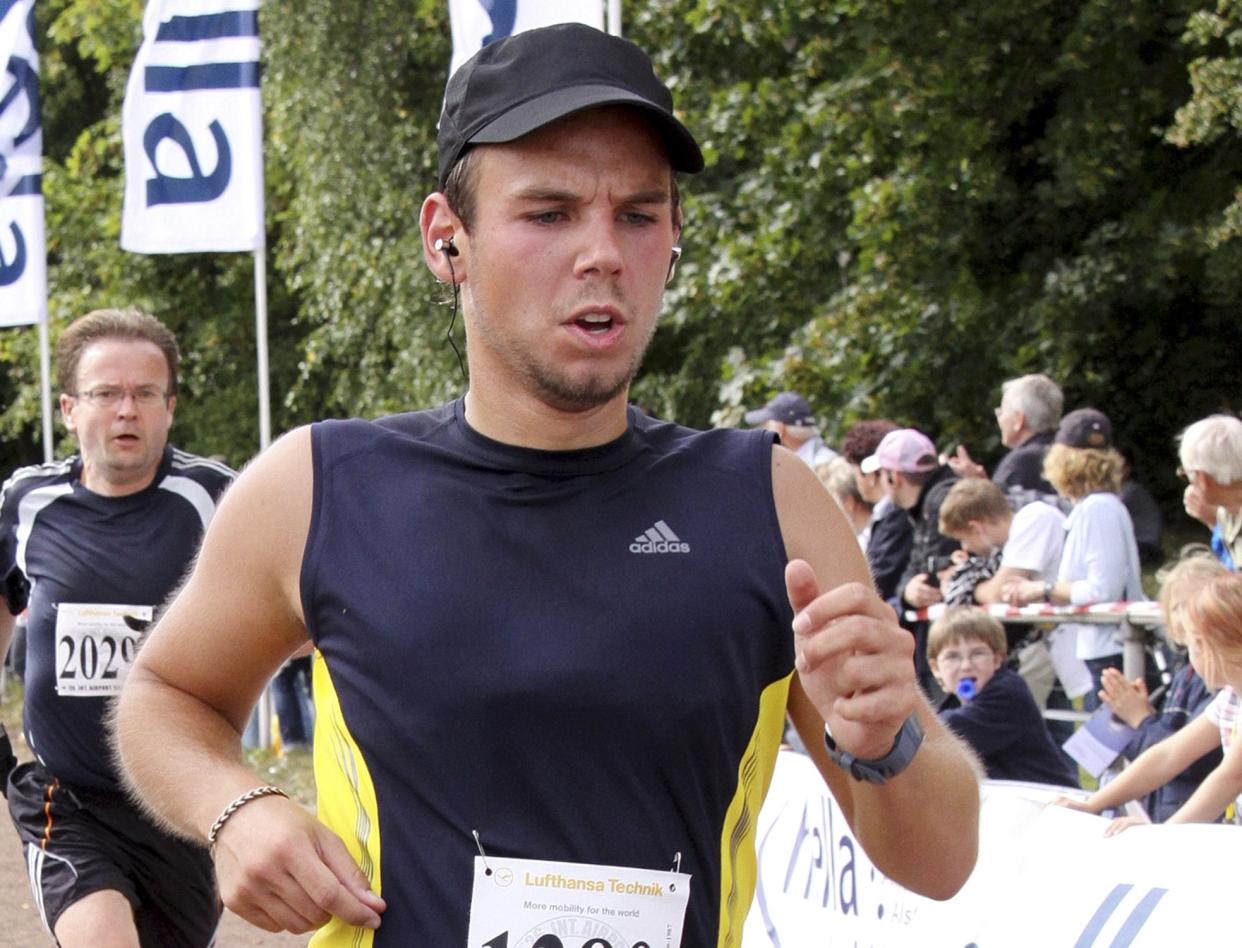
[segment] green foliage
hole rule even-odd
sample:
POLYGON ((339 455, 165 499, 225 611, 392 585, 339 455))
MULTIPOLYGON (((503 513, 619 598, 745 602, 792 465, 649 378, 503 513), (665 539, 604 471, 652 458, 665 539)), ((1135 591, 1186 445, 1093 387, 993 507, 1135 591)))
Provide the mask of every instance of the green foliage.
POLYGON ((995 457, 999 447, 989 411, 1004 377, 1045 370, 1065 384, 1069 405, 1095 403, 1109 412, 1140 457, 1139 474, 1155 481, 1169 476, 1172 435, 1185 423, 1236 398, 1225 331, 1237 315, 1237 243, 1226 223, 1240 216, 1230 201, 1242 170, 1237 135, 1238 83, 1225 66, 1192 68, 1190 43, 1237 39, 1236 17, 1222 27, 1228 0, 1209 19, 1196 5, 1042 2, 1028 5, 897 3, 815 5, 688 3, 640 18, 630 35, 650 35, 676 72, 680 102, 706 143, 712 166, 686 197, 688 259, 639 392, 666 414, 695 422, 736 423, 743 409, 781 388, 797 387, 819 408, 828 433, 837 434, 859 417, 884 414, 995 457), (1163 135, 1193 84, 1205 90, 1195 119, 1215 131, 1180 141, 1163 135), (719 386, 704 385, 720 365, 719 386))
POLYGON ((269 125, 268 182, 281 207, 275 251, 278 266, 298 300, 299 357, 296 375, 285 402, 299 416, 373 415, 441 401, 465 386, 450 348, 443 342, 448 316, 439 290, 423 265, 418 220, 422 198, 435 184, 435 126, 450 52, 446 14, 439 3, 384 0, 363 4, 301 1, 265 4, 263 24, 266 40, 265 98, 269 125))
MULTIPOLYGON (((704 174, 683 181, 686 252, 634 398, 662 415, 697 425, 738 422, 742 409, 785 387, 799 388, 817 407, 830 437, 861 417, 885 414, 993 458, 999 449, 991 414, 1001 379, 1045 370, 1064 383, 1070 405, 1093 403, 1109 412, 1138 455, 1140 475, 1166 489, 1174 431, 1210 410, 1238 407, 1229 339, 1242 289, 1242 51, 1242 0, 964 2, 821 0, 633 0, 625 5, 625 34, 652 52, 709 161, 704 174)), ((434 137, 451 43, 444 0, 269 0, 262 6, 274 430, 326 415, 374 414, 437 402, 465 386, 445 337, 449 313, 443 293, 424 268, 417 224, 422 197, 435 185, 434 137)), ((42 0, 40 11, 53 328, 94 306, 137 303, 168 319, 183 338, 187 391, 178 408, 178 441, 241 462, 255 446, 251 261, 245 255, 137 256, 118 248, 122 166, 118 118, 128 69, 140 38, 141 0, 42 0)), ((38 435, 34 331, 0 334, 1 437, 30 455, 38 435)))

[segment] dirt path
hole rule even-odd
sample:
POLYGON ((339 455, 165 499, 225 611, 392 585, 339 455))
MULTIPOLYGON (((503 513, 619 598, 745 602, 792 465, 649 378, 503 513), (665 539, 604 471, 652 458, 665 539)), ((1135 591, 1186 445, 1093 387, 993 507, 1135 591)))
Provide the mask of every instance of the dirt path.
MULTIPOLYGON (((0 948, 36 948, 54 945, 43 926, 32 900, 18 838, 5 813, 0 813, 3 818, 0 828, 0 904, 3 921, 0 925, 0 948)), ((226 913, 217 941, 218 948, 304 948, 310 937, 268 933, 253 927, 230 913, 226 913)))

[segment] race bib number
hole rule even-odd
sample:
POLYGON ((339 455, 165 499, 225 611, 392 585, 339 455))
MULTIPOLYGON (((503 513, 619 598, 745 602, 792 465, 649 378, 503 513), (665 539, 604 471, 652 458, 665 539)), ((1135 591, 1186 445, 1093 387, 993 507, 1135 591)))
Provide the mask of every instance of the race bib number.
POLYGON ((686 874, 584 864, 475 857, 468 948, 679 948, 692 878, 686 874))
POLYGON ((59 696, 110 696, 117 695, 135 657, 141 632, 153 619, 153 607, 132 605, 60 603, 57 611, 56 632, 56 689, 59 696))

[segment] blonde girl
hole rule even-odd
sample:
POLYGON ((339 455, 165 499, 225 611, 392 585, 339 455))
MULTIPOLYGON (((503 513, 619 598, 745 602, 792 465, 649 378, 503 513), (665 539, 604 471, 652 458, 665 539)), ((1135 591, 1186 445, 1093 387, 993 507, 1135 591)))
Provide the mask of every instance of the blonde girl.
MULTIPOLYGON (((1217 746, 1223 747, 1224 758, 1167 823, 1216 822, 1242 793, 1242 741, 1239 737, 1239 708, 1242 692, 1242 577, 1222 571, 1201 558, 1186 560, 1172 571, 1165 587, 1182 596, 1161 595, 1171 637, 1186 643, 1192 665, 1210 689, 1220 689, 1205 711, 1173 735, 1146 750, 1120 776, 1083 801, 1057 800, 1063 805, 1099 814, 1154 791, 1217 746)), ((1112 821, 1105 835, 1113 835, 1142 820, 1126 817, 1112 821)))

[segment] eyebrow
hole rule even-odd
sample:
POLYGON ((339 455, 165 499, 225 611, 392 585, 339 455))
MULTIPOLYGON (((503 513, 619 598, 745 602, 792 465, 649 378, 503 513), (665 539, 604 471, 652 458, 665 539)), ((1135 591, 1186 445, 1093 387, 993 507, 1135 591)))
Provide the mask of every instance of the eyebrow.
MULTIPOLYGON (((531 186, 517 191, 513 196, 516 200, 536 202, 563 203, 575 203, 581 199, 580 195, 574 192, 538 186, 531 186)), ((619 203, 625 205, 644 205, 669 203, 672 195, 666 190, 652 189, 628 195, 619 203)))

